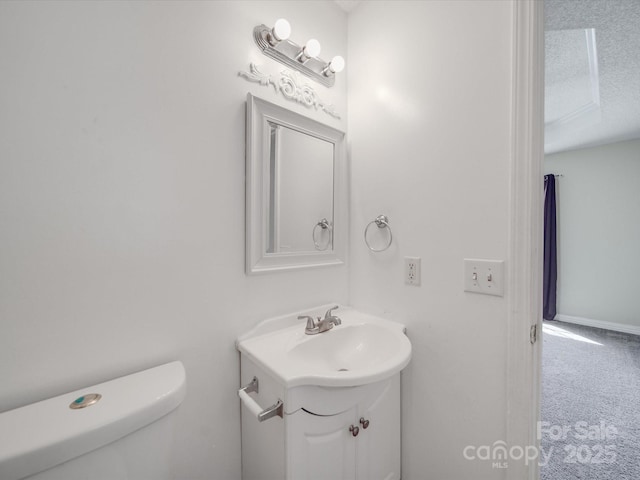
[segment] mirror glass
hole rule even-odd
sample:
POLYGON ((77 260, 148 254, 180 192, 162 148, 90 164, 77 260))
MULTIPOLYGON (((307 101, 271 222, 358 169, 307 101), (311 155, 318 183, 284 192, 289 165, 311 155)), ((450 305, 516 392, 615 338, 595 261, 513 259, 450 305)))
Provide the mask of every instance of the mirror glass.
POLYGON ((246 271, 250 274, 283 269, 311 267, 343 263, 346 239, 346 211, 344 133, 329 126, 249 94, 247 101, 247 154, 246 271))
POLYGON ((332 249, 333 201, 334 143, 269 121, 270 133, 270 191, 267 253, 323 251, 332 249))

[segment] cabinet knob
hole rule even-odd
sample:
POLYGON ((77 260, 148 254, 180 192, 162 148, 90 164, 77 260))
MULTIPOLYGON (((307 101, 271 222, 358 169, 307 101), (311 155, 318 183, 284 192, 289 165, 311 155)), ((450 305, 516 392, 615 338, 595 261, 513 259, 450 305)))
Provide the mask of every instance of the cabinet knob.
POLYGON ((366 429, 367 429, 370 423, 370 421, 369 420, 365 420, 362 416, 359 421, 363 428, 366 429))
POLYGON ((349 430, 352 434, 353 438, 354 437, 358 436, 359 432, 359 427, 352 425, 349 428, 349 430))

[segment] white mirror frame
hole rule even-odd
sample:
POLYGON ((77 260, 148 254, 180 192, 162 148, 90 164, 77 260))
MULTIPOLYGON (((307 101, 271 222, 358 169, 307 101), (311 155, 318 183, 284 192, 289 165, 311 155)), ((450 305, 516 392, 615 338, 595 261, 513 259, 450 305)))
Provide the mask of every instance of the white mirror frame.
POLYGON ((344 132, 250 94, 247 95, 246 124, 246 248, 245 271, 250 274, 344 264, 346 259, 347 232, 346 149, 344 132), (270 174, 269 169, 269 154, 270 128, 269 123, 274 123, 334 143, 333 231, 333 249, 324 251, 267 253, 267 240, 270 174))

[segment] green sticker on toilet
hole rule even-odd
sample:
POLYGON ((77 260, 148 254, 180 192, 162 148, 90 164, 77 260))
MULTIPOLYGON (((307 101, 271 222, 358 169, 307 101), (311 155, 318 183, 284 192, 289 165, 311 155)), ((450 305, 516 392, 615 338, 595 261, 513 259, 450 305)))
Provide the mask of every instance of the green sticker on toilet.
POLYGON ((76 410, 91 406, 97 403, 101 398, 101 394, 93 393, 89 393, 79 397, 70 403, 69 408, 76 410))

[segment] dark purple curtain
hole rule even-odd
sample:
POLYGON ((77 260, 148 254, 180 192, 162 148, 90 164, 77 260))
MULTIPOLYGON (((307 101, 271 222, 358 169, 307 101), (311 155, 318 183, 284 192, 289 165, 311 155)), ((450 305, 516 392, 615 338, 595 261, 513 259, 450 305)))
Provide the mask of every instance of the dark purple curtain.
POLYGON ((544 256, 543 279, 543 318, 546 320, 553 320, 556 315, 557 262, 556 227, 556 210, 555 177, 552 173, 544 177, 545 200, 544 201, 544 256))

